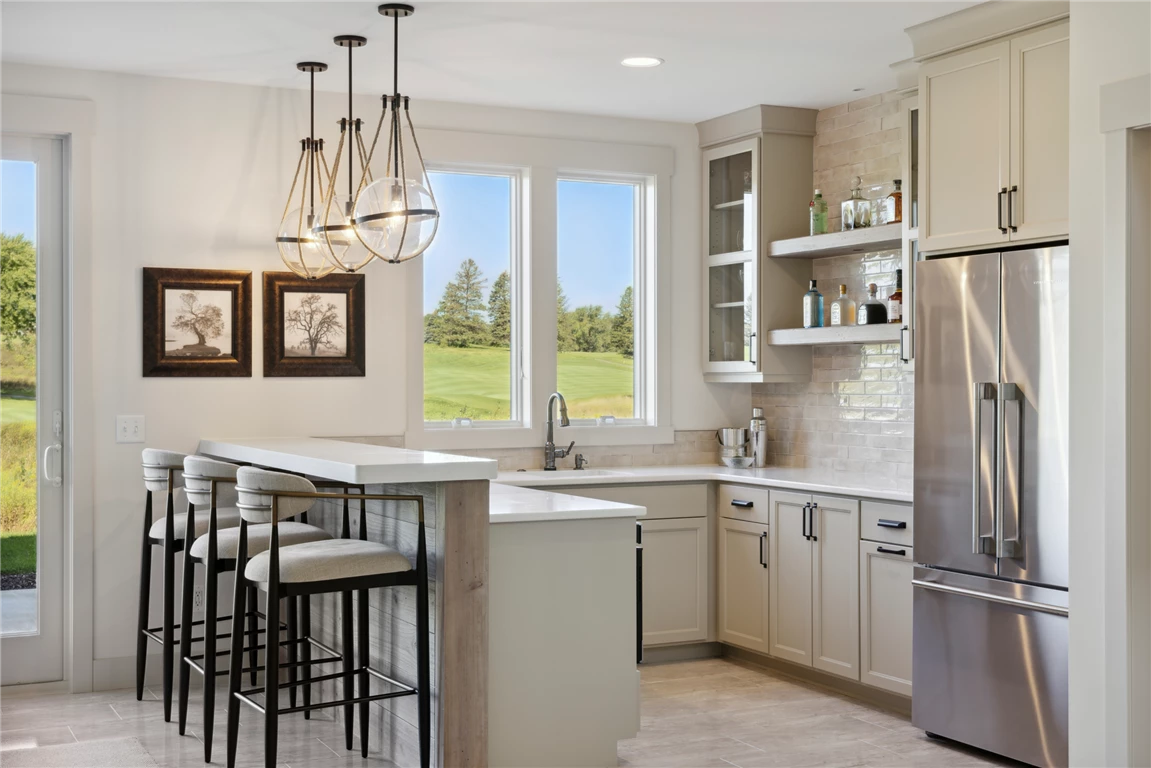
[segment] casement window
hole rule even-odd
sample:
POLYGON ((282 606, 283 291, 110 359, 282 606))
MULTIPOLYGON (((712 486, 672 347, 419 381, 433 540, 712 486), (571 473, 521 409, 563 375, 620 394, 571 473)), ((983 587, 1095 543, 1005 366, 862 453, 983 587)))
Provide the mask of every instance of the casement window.
POLYGON ((423 420, 429 428, 511 427, 523 424, 522 325, 522 296, 521 177, 517 169, 469 169, 437 167, 428 171, 441 213, 441 224, 435 240, 423 256, 423 420))

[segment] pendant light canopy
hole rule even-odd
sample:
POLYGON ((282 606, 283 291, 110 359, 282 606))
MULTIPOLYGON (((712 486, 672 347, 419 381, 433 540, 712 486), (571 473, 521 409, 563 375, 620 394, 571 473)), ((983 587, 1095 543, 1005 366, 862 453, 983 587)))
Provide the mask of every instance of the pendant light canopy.
POLYGON ((394 55, 393 95, 383 97, 383 108, 365 168, 370 164, 385 123, 388 130, 385 175, 372 181, 365 170, 354 206, 353 217, 356 233, 364 246, 378 258, 390 263, 399 263, 419 256, 430 246, 438 228, 439 214, 409 112, 409 97, 400 94, 398 84, 399 19, 411 16, 415 9, 410 5, 390 3, 379 6, 378 13, 393 19, 394 55))
POLYGON ((325 257, 321 243, 313 231, 322 209, 324 189, 328 186, 327 163, 323 156, 323 140, 316 140, 314 126, 315 74, 326 70, 328 65, 318 62, 302 62, 297 64, 297 69, 310 74, 310 135, 301 141, 301 152, 276 240, 281 257, 287 267, 298 276, 308 279, 318 279, 330 273, 334 268, 325 257))
POLYGON ((355 35, 341 35, 334 38, 334 43, 348 50, 348 88, 347 117, 340 120, 340 139, 333 162, 332 171, 324 198, 323 210, 314 230, 325 257, 335 268, 349 273, 359 271, 376 257, 361 241, 355 230, 353 218, 356 193, 372 180, 367 163, 367 155, 361 133, 362 121, 353 117, 353 49, 366 45, 366 38, 355 35), (340 180, 340 168, 346 163, 346 179, 340 180))

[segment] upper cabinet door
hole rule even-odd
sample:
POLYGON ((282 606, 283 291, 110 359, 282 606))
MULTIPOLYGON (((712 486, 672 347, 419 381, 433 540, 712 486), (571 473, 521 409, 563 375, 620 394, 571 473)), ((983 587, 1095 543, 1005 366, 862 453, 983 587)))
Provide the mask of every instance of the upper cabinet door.
POLYGON ((1061 24, 1014 38, 1010 43, 1011 133, 1011 186, 1009 204, 1009 223, 1012 241, 1062 237, 1068 234, 1069 160, 1069 25, 1061 24))
POLYGON ((757 253, 759 162, 759 150, 758 139, 748 139, 708 150, 704 154, 704 193, 706 232, 706 254, 710 257, 736 253, 757 253))
POLYGON ((920 249, 926 252, 1000 244, 1008 241, 1006 194, 1010 172, 1010 104, 1011 44, 1005 41, 928 62, 921 67, 919 92, 920 120, 920 249))

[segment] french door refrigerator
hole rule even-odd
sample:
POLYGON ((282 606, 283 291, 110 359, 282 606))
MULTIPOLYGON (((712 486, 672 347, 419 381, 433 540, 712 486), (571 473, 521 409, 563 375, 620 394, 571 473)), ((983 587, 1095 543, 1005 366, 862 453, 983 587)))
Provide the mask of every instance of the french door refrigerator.
POLYGON ((1038 766, 1068 764, 1068 246, 1063 246, 942 258, 917 264, 915 289, 916 343, 915 398, 913 669, 913 724, 929 732, 1038 766))

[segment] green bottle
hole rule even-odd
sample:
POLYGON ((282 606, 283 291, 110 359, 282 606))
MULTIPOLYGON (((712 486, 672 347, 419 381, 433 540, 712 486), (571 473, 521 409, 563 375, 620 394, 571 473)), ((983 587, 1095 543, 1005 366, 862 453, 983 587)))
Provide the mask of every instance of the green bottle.
POLYGON ((823 198, 819 189, 814 189, 814 197, 810 204, 810 235, 826 234, 827 230, 827 215, 828 207, 826 202, 823 198))

